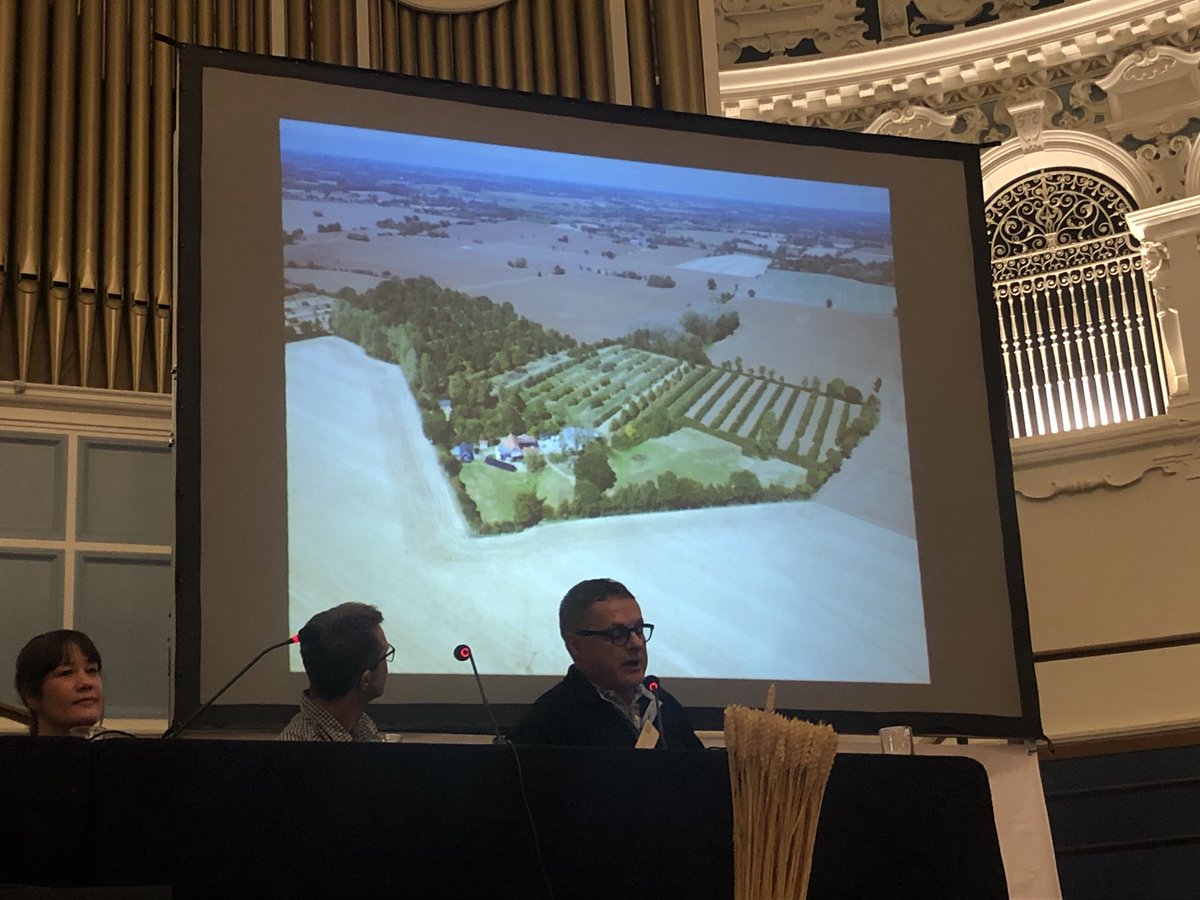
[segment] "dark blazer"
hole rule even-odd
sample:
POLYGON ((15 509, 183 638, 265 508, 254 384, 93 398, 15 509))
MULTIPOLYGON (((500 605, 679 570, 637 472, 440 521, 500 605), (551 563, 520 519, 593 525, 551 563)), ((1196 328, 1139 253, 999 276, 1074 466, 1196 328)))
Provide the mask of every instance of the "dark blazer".
MULTIPOLYGON (((635 747, 638 735, 631 722, 599 694, 594 686, 572 665, 563 680, 540 697, 510 736, 513 743, 567 746, 635 747)), ((660 733, 657 748, 678 749, 704 749, 695 734, 685 709, 662 687, 656 691, 661 706, 655 724, 660 733)))

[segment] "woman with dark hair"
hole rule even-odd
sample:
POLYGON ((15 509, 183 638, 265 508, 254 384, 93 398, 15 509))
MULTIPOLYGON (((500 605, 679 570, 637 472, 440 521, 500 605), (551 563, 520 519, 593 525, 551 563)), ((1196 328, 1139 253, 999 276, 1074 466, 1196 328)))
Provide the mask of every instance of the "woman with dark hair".
POLYGON ((80 631, 62 629, 41 634, 30 640, 19 653, 16 662, 15 687, 18 695, 32 713, 31 733, 35 735, 62 736, 81 733, 99 724, 103 717, 104 705, 100 655, 90 638, 80 631))

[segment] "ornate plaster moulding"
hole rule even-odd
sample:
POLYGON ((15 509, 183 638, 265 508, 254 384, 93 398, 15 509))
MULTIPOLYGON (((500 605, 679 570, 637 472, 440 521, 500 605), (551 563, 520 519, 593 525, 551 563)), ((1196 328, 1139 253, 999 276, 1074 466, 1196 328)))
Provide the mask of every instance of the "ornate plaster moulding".
POLYGON ((1091 0, 1028 17, 893 47, 835 57, 725 71, 719 75, 722 110, 725 116, 774 119, 930 95, 998 80, 1110 53, 1200 24, 1200 0, 1165 2, 1158 0, 1091 0))
POLYGON ((1092 430, 1023 439, 1011 442, 1015 490, 1025 500, 1049 500, 1061 495, 1086 493, 1100 489, 1122 489, 1138 483, 1149 473, 1157 471, 1165 475, 1183 474, 1187 479, 1200 477, 1200 421, 1180 419, 1169 415, 1092 430))
POLYGON ((953 115, 945 115, 924 107, 907 105, 901 108, 894 108, 883 113, 864 130, 867 133, 884 133, 898 136, 950 140, 953 136, 952 129, 959 117, 953 115))
POLYGON ((1138 165, 1134 158, 1110 141, 1084 132, 1054 129, 1040 133, 1040 149, 1029 151, 1019 138, 1012 138, 981 153, 981 167, 985 197, 990 197, 1007 184, 1038 169, 1049 168, 1082 168, 1101 173, 1129 190, 1136 204, 1141 207, 1157 202, 1152 180, 1138 165))
POLYGON ((1193 141, 1185 167, 1184 195, 1190 197, 1200 194, 1200 141, 1193 141))
POLYGON ((34 384, 15 381, 0 381, 0 429, 19 431, 72 430, 96 434, 120 434, 126 437, 168 441, 173 433, 173 398, 169 395, 130 391, 34 384))
POLYGON ((1200 234, 1200 196, 1190 196, 1181 200, 1135 210, 1125 214, 1126 222, 1132 234, 1140 240, 1163 242, 1183 235, 1200 234))
POLYGON ((1182 129, 1200 108, 1200 53, 1191 53, 1172 47, 1152 46, 1146 50, 1130 53, 1104 78, 1097 81, 1095 85, 1106 93, 1111 120, 1105 127, 1116 141, 1127 134, 1150 141, 1159 135, 1170 135, 1182 129))
POLYGON ((805 39, 812 39, 821 52, 830 53, 869 46, 864 39, 866 26, 858 17, 861 12, 854 0, 716 0, 716 31, 721 66, 732 66, 745 47, 776 56, 805 39))

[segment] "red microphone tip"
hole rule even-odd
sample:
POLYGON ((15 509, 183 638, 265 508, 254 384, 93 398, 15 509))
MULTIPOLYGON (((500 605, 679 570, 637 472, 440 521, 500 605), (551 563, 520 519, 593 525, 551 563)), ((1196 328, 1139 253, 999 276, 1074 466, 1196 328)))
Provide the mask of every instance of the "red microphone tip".
POLYGON ((300 637, 299 633, 295 633, 297 634, 292 635, 289 642, 295 644, 300 642, 300 637))

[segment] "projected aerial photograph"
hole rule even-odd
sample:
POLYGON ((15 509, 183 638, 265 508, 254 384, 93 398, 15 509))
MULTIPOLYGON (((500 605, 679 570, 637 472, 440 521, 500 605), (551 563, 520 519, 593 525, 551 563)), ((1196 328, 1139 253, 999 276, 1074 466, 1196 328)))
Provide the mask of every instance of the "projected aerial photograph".
POLYGON ((929 676, 904 414, 888 192, 880 188, 696 169, 285 120, 281 132, 290 610, 293 626, 334 603, 353 599, 381 606, 399 672, 460 672, 448 649, 466 639, 491 673, 558 675, 569 662, 557 633, 556 604, 567 587, 586 576, 625 581, 657 627, 650 668, 664 677, 927 683, 929 676))

